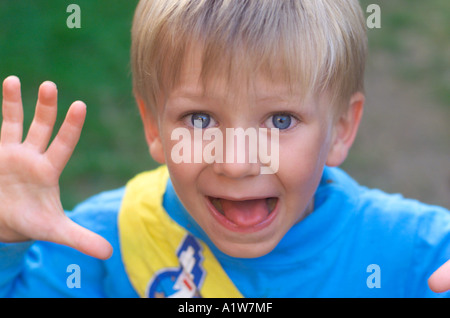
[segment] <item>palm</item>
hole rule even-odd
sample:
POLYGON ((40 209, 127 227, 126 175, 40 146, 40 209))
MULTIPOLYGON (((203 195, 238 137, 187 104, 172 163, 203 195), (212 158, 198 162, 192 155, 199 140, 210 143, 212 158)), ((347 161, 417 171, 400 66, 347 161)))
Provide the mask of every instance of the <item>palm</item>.
MULTIPOLYGON (((12 241, 25 240, 29 238, 40 240, 45 239, 48 234, 53 232, 49 229, 43 230, 45 227, 54 223, 54 213, 61 214, 63 210, 59 202, 59 192, 58 181, 59 173, 49 163, 44 156, 37 153, 31 149, 21 146, 2 146, 0 148, 0 199, 5 207, 1 213, 8 217, 9 225, 17 232, 15 235, 9 234, 3 241, 12 241)), ((5 236, 5 231, 0 236, 5 236)))
POLYGON ((103 238, 70 221, 64 213, 60 200, 59 178, 77 143, 80 135, 85 116, 85 105, 81 102, 73 103, 60 130, 50 145, 49 144, 56 118, 57 106, 57 93, 55 85, 49 82, 43 83, 40 88, 35 116, 25 139, 22 143, 23 110, 20 95, 20 84, 17 78, 9 77, 4 81, 3 90, 3 103, 2 107, 3 119, 0 138, 0 200, 2 204, 0 208, 0 241, 7 242, 17 242, 31 239, 51 241, 73 247, 87 254, 101 258, 107 258, 111 253, 111 247, 103 238))

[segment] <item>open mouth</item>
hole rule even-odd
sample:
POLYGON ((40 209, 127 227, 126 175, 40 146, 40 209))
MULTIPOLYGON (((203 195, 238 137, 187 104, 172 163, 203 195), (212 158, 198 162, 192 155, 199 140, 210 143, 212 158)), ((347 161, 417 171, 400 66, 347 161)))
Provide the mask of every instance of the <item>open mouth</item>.
POLYGON ((278 201, 278 198, 274 197, 246 200, 241 200, 237 201, 220 198, 208 197, 208 200, 217 212, 219 221, 229 226, 231 225, 234 229, 238 228, 243 229, 249 229, 263 226, 271 220, 276 209, 278 201))

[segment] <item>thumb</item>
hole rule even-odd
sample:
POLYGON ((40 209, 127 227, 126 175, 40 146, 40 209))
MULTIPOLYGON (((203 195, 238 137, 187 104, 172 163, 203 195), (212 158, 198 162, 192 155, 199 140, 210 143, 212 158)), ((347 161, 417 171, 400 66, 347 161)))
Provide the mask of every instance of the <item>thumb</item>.
POLYGON ((112 255, 113 249, 109 242, 101 236, 77 224, 67 217, 65 217, 61 222, 60 226, 57 227, 57 231, 54 234, 56 238, 51 240, 56 243, 65 245, 73 248, 81 252, 90 256, 104 260, 108 259, 112 255))
POLYGON ((450 290, 450 260, 449 260, 439 268, 432 274, 428 280, 428 284, 430 288, 433 292, 440 293, 450 290))

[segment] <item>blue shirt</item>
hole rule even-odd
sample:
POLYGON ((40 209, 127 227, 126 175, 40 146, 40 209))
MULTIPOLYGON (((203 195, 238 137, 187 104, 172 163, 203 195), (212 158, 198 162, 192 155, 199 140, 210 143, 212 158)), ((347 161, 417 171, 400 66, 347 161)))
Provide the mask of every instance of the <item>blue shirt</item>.
MULTIPOLYGON (((249 297, 449 297, 450 293, 435 294, 428 287, 427 278, 450 257, 450 212, 442 207, 433 206, 359 185, 343 171, 337 168, 326 168, 315 196, 315 211, 292 227, 272 252, 259 258, 247 259, 230 257, 217 249, 183 207, 177 197, 169 180, 163 200, 165 209, 175 221, 208 245, 231 279, 244 296, 249 297)), ((137 297, 129 281, 121 259, 117 220, 124 188, 97 195, 76 207, 69 215, 77 222, 105 237, 113 246, 114 252, 111 258, 105 261, 98 260, 80 253, 68 247, 46 242, 30 242, 10 244, 0 243, 0 296, 35 297, 137 297), (80 285, 74 287, 70 282, 74 273, 72 264, 77 265, 80 285)))

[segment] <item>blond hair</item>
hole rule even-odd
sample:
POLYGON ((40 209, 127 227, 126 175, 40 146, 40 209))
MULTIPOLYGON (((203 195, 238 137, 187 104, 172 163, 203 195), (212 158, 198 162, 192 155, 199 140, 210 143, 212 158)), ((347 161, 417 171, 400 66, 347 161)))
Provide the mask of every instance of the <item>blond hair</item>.
POLYGON ((244 80, 251 81, 252 76, 262 73, 278 80, 283 80, 293 88, 300 88, 304 94, 328 92, 339 111, 345 107, 352 93, 364 90, 364 72, 367 44, 365 20, 358 0, 141 0, 136 8, 132 30, 132 42, 131 57, 134 91, 151 109, 155 109, 159 94, 169 92, 178 82, 184 59, 192 43, 202 48, 202 63, 201 78, 205 84, 211 76, 219 74, 228 78, 230 84, 244 80))

